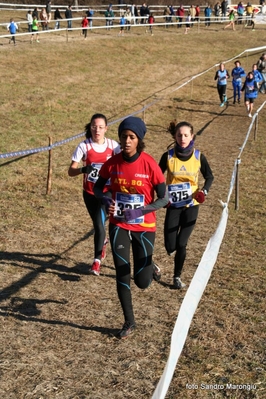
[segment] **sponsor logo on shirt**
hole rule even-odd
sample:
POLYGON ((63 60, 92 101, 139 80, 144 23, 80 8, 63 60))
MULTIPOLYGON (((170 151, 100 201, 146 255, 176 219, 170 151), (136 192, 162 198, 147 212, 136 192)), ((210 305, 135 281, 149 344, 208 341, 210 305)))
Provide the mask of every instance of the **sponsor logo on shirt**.
POLYGON ((135 177, 144 178, 149 178, 149 175, 141 174, 137 174, 136 172, 135 177))

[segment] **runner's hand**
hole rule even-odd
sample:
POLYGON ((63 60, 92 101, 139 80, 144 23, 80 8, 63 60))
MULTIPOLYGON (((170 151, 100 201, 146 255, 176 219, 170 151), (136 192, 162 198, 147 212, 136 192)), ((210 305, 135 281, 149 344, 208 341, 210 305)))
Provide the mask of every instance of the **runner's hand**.
POLYGON ((132 220, 136 219, 142 216, 143 215, 142 208, 138 208, 136 209, 125 209, 124 212, 124 216, 126 221, 129 222, 132 220))
POLYGON ((87 165, 85 166, 80 169, 82 173, 86 174, 90 174, 93 169, 94 168, 90 165, 87 165))
POLYGON ((112 204, 113 206, 113 199, 107 196, 103 196, 101 199, 102 204, 105 206, 106 212, 108 215, 109 213, 109 209, 112 204))
POLYGON ((199 191, 195 194, 194 199, 199 203, 203 203, 205 200, 205 196, 203 192, 204 191, 199 191))

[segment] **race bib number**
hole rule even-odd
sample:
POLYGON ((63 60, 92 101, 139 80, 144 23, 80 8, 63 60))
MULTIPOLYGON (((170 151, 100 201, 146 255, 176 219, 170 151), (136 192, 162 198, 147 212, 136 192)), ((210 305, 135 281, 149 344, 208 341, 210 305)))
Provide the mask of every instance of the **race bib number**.
POLYGON ((248 85, 247 88, 247 92, 253 92, 254 90, 254 86, 252 85, 248 85))
POLYGON ((218 82, 221 83, 225 83, 226 79, 226 76, 221 76, 223 77, 218 77, 218 82))
MULTIPOLYGON (((126 223, 125 219, 124 218, 124 212, 122 212, 126 209, 136 209, 140 207, 144 206, 144 200, 145 196, 143 195, 138 194, 116 193, 115 204, 115 209, 114 217, 126 223)), ((143 223, 144 221, 144 216, 142 216, 136 219, 132 220, 131 220, 129 224, 136 224, 143 223)))
POLYGON ((193 203, 192 198, 192 191, 190 183, 184 183, 180 184, 176 184, 168 185, 169 200, 172 206, 177 208, 182 207, 189 205, 193 203))
MULTIPOLYGON (((104 163, 92 163, 91 165, 93 169, 92 170, 88 175, 87 178, 87 180, 93 183, 95 183, 99 177, 99 172, 103 164, 104 163)), ((106 184, 106 185, 110 185, 110 179, 109 179, 106 184)))

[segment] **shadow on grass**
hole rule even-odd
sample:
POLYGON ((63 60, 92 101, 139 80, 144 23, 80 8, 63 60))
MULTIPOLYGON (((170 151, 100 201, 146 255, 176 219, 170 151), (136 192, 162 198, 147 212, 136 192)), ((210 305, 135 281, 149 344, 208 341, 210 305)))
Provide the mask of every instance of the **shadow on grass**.
MULTIPOLYGON (((151 104, 154 104, 160 101, 164 98, 163 92, 169 89, 174 87, 178 84, 181 84, 181 82, 185 82, 193 76, 191 74, 190 76, 184 77, 166 86, 161 89, 156 91, 150 95, 145 98, 141 99, 141 100, 134 104, 132 104, 124 109, 124 112, 127 112, 127 110, 131 110, 140 105, 143 107, 146 106, 151 106, 151 104), (160 94, 162 94, 162 97, 156 97, 160 94), (151 101, 150 105, 146 102, 151 101)), ((114 114, 109 117, 109 120, 115 119, 121 115, 119 114, 114 114)), ((184 100, 180 98, 180 101, 184 101, 184 100)))
MULTIPOLYGON (((39 274, 43 273, 50 274, 55 274, 63 281, 80 281, 80 275, 89 275, 88 269, 88 265, 84 263, 78 265, 70 268, 63 265, 53 264, 61 257, 51 254, 24 254, 19 252, 7 253, 0 252, 3 261, 12 259, 12 263, 9 263, 9 266, 31 269, 33 270, 0 291, 0 302, 4 301, 10 298, 37 278, 39 274), (22 266, 20 262, 30 264, 33 266, 22 266), (48 261, 39 259, 40 257, 51 258, 48 261)), ((115 275, 106 274, 102 272, 100 276, 115 279, 115 275)), ((111 266, 105 266, 103 267, 113 269, 111 266)))
POLYGON ((0 254, 1 260, 0 265, 4 265, 4 262, 8 262, 9 267, 18 267, 26 269, 32 269, 28 273, 15 282, 10 285, 6 287, 1 289, 0 294, 0 302, 5 300, 11 297, 23 288, 35 280, 40 273, 51 273, 48 269, 52 269, 52 274, 54 271, 62 280, 77 281, 80 279, 80 276, 72 276, 71 273, 82 274, 80 270, 78 270, 76 266, 73 268, 69 268, 63 265, 55 264, 61 259, 61 255, 51 254, 33 254, 17 252, 10 252, 12 253, 2 251, 0 254))
MULTIPOLYGON (((88 275, 88 263, 79 263, 73 267, 68 267, 64 265, 57 264, 58 260, 63 260, 63 256, 81 242, 85 241, 94 234, 94 230, 92 229, 60 254, 47 253, 45 254, 34 254, 18 252, 10 252, 0 251, 0 265, 4 265, 4 263, 8 262, 9 266, 18 267, 28 269, 32 269, 30 272, 9 286, 0 290, 0 302, 12 296, 22 288, 26 286, 30 283, 35 280, 40 273, 54 273, 58 275, 58 277, 65 281, 80 281, 80 275, 88 275)), ((110 275, 101 273, 102 276, 114 278, 116 277, 110 275)), ((106 268, 114 269, 112 267, 102 264, 106 268)))
MULTIPOLYGON (((197 135, 199 136, 204 133, 204 132, 217 118, 221 117, 224 112, 228 109, 228 103, 222 108, 220 108, 221 112, 213 112, 204 110, 199 108, 195 110, 196 109, 183 108, 179 106, 178 105, 178 110, 201 113, 205 113, 208 112, 210 116, 211 115, 214 115, 212 119, 208 120, 208 122, 197 132, 195 132, 196 137, 197 135)), ((206 104, 204 103, 206 102, 191 100, 190 103, 197 105, 197 106, 206 104)), ((230 116, 231 115, 226 114, 226 116, 230 116)))
MULTIPOLYGON (((1 164, 0 165, 0 169, 2 166, 6 166, 13 163, 21 160, 30 156, 38 154, 36 153, 31 153, 26 155, 15 157, 14 159, 10 160, 7 161, 1 164)), ((4 157, 3 159, 5 159, 4 157)))
POLYGON ((0 251, 0 265, 4 266, 7 261, 9 266, 31 269, 29 273, 25 275, 16 282, 14 282, 9 286, 0 290, 0 302, 12 296, 22 288, 26 286, 30 283, 35 280, 40 273, 56 273, 62 280, 75 281, 80 281, 80 274, 88 274, 87 269, 88 268, 86 264, 79 264, 71 268, 64 265, 57 264, 58 261, 63 259, 62 256, 64 255, 78 244, 88 239, 95 231, 91 230, 65 250, 60 254, 47 253, 45 254, 40 254, 16 252, 10 252, 0 251))
MULTIPOLYGON (((34 298, 23 298, 15 295, 22 289, 36 279, 40 273, 56 273, 61 280, 74 281, 80 281, 80 274, 88 274, 88 265, 84 264, 79 264, 71 268, 55 263, 62 259, 62 255, 66 253, 79 243, 85 240, 95 232, 91 230, 60 254, 46 253, 48 254, 35 254, 16 252, 8 252, 0 251, 0 266, 7 262, 10 267, 17 267, 31 269, 28 273, 8 286, 0 290, 0 303, 10 299, 10 303, 5 306, 1 306, 0 311, 0 316, 5 317, 12 317, 18 320, 42 323, 53 325, 69 326, 75 328, 99 332, 106 335, 113 336, 117 333, 117 329, 113 329, 96 326, 85 326, 70 322, 58 320, 50 320, 37 317, 42 313, 38 308, 38 305, 48 303, 65 304, 68 302, 64 300, 61 301, 48 299, 42 300, 34 298)), ((113 276, 102 274, 104 276, 114 278, 113 276)))
MULTIPOLYGON (((58 320, 51 320, 40 318, 35 317, 32 315, 26 315, 25 312, 21 312, 21 310, 16 309, 12 309, 9 307, 0 307, 0 317, 11 317, 18 320, 23 321, 34 322, 46 324, 51 325, 65 326, 79 329, 83 330, 99 332, 99 333, 113 337, 118 331, 118 329, 113 329, 96 326, 86 326, 71 322, 58 320)), ((36 305, 40 301, 34 299, 30 299, 33 304, 36 300, 36 305)), ((22 302, 24 299, 17 298, 22 302)), ((54 302, 56 301, 51 301, 47 300, 46 302, 54 302)), ((61 301, 56 303, 62 303, 61 301)))

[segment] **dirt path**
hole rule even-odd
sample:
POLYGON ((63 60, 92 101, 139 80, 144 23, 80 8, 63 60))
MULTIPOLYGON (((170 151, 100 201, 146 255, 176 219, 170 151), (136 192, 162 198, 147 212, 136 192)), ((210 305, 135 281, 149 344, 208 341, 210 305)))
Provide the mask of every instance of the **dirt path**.
MULTIPOLYGON (((158 211, 158 228, 154 258, 162 270, 162 281, 141 292, 132 284, 134 306, 138 328, 130 339, 120 342, 113 336, 123 322, 115 286, 115 274, 110 248, 99 278, 88 275, 88 265, 92 259, 93 235, 91 223, 82 200, 81 179, 68 179, 67 172, 72 152, 77 143, 72 142, 55 150, 52 195, 47 197, 45 193, 47 162, 41 154, 10 163, 1 169, 1 221, 0 283, 1 287, 0 306, 1 323, 0 396, 4 399, 121 399, 150 399, 167 361, 172 330, 186 290, 172 291, 173 259, 167 256, 163 244, 163 230, 164 210, 158 211)), ((186 398, 193 399, 219 398, 249 399, 265 397, 265 270, 265 201, 264 196, 265 144, 262 137, 266 127, 265 110, 259 119, 259 140, 254 144, 250 138, 241 167, 241 204, 239 212, 235 214, 233 197, 229 207, 229 224, 213 273, 194 317, 185 346, 166 399, 186 398), (186 383, 228 383, 256 383, 257 391, 186 390, 186 383)), ((232 106, 232 89, 228 83, 229 107, 220 108, 212 71, 204 82, 200 80, 194 85, 192 100, 189 87, 165 97, 163 77, 167 76, 165 85, 169 93, 174 84, 168 76, 177 67, 176 80, 190 73, 184 60, 194 54, 197 34, 188 35, 188 46, 183 45, 184 34, 171 35, 171 39, 163 31, 164 39, 179 42, 182 46, 180 53, 171 47, 169 62, 165 68, 157 60, 165 54, 164 42, 158 40, 156 67, 142 62, 148 58, 150 40, 140 35, 138 44, 133 39, 120 45, 119 60, 124 69, 129 53, 133 54, 131 60, 130 81, 124 70, 119 70, 123 82, 125 77, 136 108, 146 104, 145 95, 152 99, 162 96, 163 100, 145 112, 145 118, 148 128, 146 139, 147 151, 158 160, 171 141, 166 129, 170 117, 190 121, 198 134, 196 145, 206 156, 213 170, 215 180, 206 201, 201 207, 197 225, 189 242, 183 279, 189 285, 209 239, 216 229, 222 210, 219 200, 226 201, 234 163, 247 132, 250 122, 243 105, 232 106), (142 40, 146 40, 147 46, 140 57, 135 50, 142 40), (146 82, 154 79, 147 93, 146 82)), ((108 97, 108 89, 103 93, 98 75, 114 78, 114 73, 118 60, 116 39, 101 43, 100 51, 94 38, 85 49, 89 50, 82 59, 83 70, 78 61, 73 63, 81 76, 72 76, 73 67, 60 62, 58 49, 44 40, 42 53, 31 50, 35 60, 42 60, 41 67, 26 70, 27 95, 21 95, 27 106, 20 104, 22 114, 39 113, 35 128, 42 130, 48 115, 51 131, 55 112, 62 113, 66 126, 57 134, 65 137, 65 131, 77 131, 78 122, 87 118, 92 106, 98 108, 105 102, 109 115, 120 115, 125 110, 132 111, 132 98, 121 90, 119 100, 108 97), (59 101, 53 101, 53 90, 47 92, 45 69, 53 70, 57 63, 64 71, 59 86, 63 86, 69 78, 69 83, 59 101), (93 82, 93 96, 78 102, 71 96, 67 107, 63 97, 75 85, 90 92, 90 82, 84 82, 89 75, 93 82), (106 53, 115 55, 113 61, 101 63, 100 73, 95 62, 92 69, 88 63, 106 53), (37 85, 37 97, 31 97, 32 81, 37 85), (43 103, 47 100, 47 115, 43 115, 43 103), (46 64, 47 53, 52 56, 46 64), (65 115, 74 111, 71 117, 65 115)), ((226 49, 221 49, 215 44, 206 51, 207 56, 198 51, 194 70, 201 70, 213 60, 230 52, 226 49)), ((10 140, 22 138, 14 134, 13 122, 16 106, 14 97, 5 99, 2 105, 3 123, 10 125, 10 140)), ((5 67, 5 81, 11 80, 21 94, 19 73, 14 75, 5 67)), ((62 54, 74 55, 74 48, 71 41, 68 46, 62 43, 62 54)), ((236 32, 238 40, 249 44, 248 32, 236 32)), ((11 64, 17 55, 6 45, 5 54, 11 64)), ((231 54, 238 52, 232 46, 231 32, 226 32, 231 54)), ((30 133, 27 145, 35 146, 37 141, 30 133)), ((21 51, 20 58, 26 57, 29 44, 24 43, 25 53, 21 51)), ((32 126, 29 117, 25 121, 25 131, 32 126)), ((75 50, 83 50, 76 37, 75 50)), ((260 97, 256 102, 256 110, 264 99, 260 97)), ((5 87, 5 97, 9 95, 9 87, 5 87)), ((203 28, 200 38, 206 38, 203 28)), ((213 29, 208 35, 218 35, 213 29)), ((46 138, 46 131, 39 134, 46 138)))

